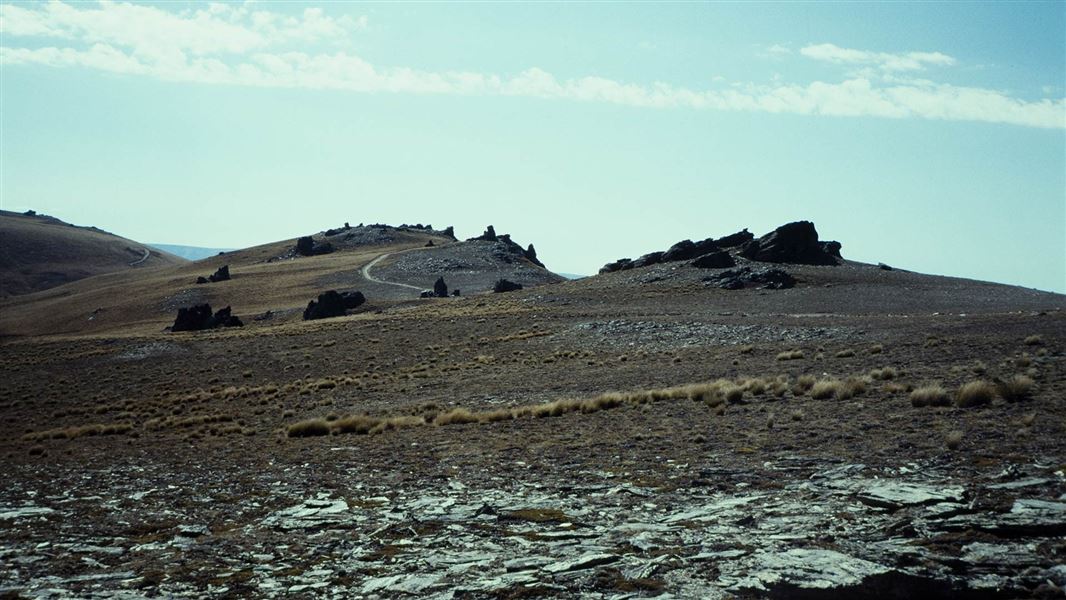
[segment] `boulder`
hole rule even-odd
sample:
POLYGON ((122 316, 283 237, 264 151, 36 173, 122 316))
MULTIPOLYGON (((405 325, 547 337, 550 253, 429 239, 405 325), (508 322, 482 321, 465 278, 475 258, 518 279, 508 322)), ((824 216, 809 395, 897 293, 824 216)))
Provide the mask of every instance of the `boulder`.
POLYGON ((531 262, 543 268, 544 264, 538 260, 536 251, 533 244, 531 242, 523 253, 526 258, 531 262))
POLYGON ((692 266, 699 268, 729 268, 735 266, 735 261, 729 253, 722 250, 718 250, 698 257, 691 262, 692 266))
POLYGON ((607 264, 599 270, 599 274, 609 273, 633 268, 633 261, 627 258, 623 258, 607 264))
POLYGON ((448 287, 444 281, 443 277, 439 277, 434 284, 433 291, 435 297, 444 298, 448 297, 448 287))
POLYGON ((428 240, 424 247, 434 247, 435 245, 433 241, 434 240, 428 240))
POLYGON ((342 316, 346 314, 346 310, 355 308, 366 302, 365 296, 360 291, 339 293, 334 290, 330 290, 318 296, 317 300, 310 301, 303 314, 303 320, 312 320, 342 316))
POLYGON ((741 251, 741 255, 748 259, 764 262, 821 265, 839 265, 839 256, 840 244, 835 242, 820 243, 818 239, 818 234, 813 224, 808 221, 799 221, 782 226, 756 240, 748 242, 741 251))
POLYGON ((231 308, 228 306, 213 313, 210 304, 202 304, 189 307, 179 308, 175 322, 171 327, 171 331, 175 332, 186 331, 195 331, 225 327, 238 327, 243 326, 243 322, 231 313, 231 308))
POLYGON ((305 236, 297 239, 296 249, 296 253, 303 256, 312 256, 332 253, 335 250, 330 242, 316 243, 311 236, 305 236))
POLYGON ((443 232, 444 235, 450 238, 455 239, 454 231, 454 227, 452 226, 448 226, 443 232))
POLYGON ((420 292, 420 298, 424 299, 427 298, 431 298, 435 297, 435 294, 433 290, 424 290, 420 292))
POLYGON ((225 265, 217 269, 215 273, 208 277, 208 281, 215 282, 230 280, 230 276, 229 269, 228 265, 225 265))
POLYGON ((493 293, 502 293, 520 290, 523 289, 523 285, 516 283, 504 279, 500 279, 494 284, 493 293))
POLYGON ((458 297, 461 295, 460 290, 459 288, 453 290, 451 295, 454 297, 458 297))
POLYGON ((720 248, 732 248, 744 245, 754 239, 754 235, 745 228, 742 231, 719 238, 715 242, 720 248))
POLYGON ((661 251, 656 251, 643 255, 632 262, 632 268, 639 268, 654 265, 660 263, 665 252, 661 251))
POLYGON ((208 279, 204 277, 200 276, 201 277, 197 277, 196 284, 204 284, 209 283, 208 279))
POLYGON ((494 229, 493 225, 488 225, 484 233, 480 236, 473 238, 467 241, 491 241, 495 242, 498 238, 494 229))

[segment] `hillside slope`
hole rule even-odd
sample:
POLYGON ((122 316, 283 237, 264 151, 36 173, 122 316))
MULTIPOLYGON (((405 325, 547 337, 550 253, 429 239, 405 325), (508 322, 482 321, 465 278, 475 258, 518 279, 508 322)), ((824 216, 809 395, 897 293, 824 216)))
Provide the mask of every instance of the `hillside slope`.
POLYGON ((369 299, 362 311, 417 301, 422 290, 431 287, 438 277, 452 278, 437 257, 464 255, 472 261, 463 275, 464 295, 489 292, 497 278, 507 278, 527 286, 564 280, 560 277, 510 251, 505 245, 479 241, 458 242, 449 233, 421 227, 370 225, 329 230, 312 235, 315 246, 329 245, 331 253, 303 257, 296 252, 297 239, 285 240, 210 257, 199 261, 152 269, 107 274, 36 293, 0 301, 0 336, 159 331, 173 323, 177 309, 207 302, 217 309, 229 305, 250 328, 300 320, 307 303, 326 290, 360 290, 369 299), (230 280, 197 285, 197 277, 207 277, 221 266, 229 266, 230 280), (391 274, 391 265, 401 260, 405 268, 401 276, 391 274), (256 322, 251 318, 269 311, 271 318, 256 322))
POLYGON ((0 211, 0 298, 22 295, 52 288, 74 281, 101 274, 137 270, 185 263, 184 259, 137 242, 111 234, 95 228, 75 226, 49 216, 0 211))

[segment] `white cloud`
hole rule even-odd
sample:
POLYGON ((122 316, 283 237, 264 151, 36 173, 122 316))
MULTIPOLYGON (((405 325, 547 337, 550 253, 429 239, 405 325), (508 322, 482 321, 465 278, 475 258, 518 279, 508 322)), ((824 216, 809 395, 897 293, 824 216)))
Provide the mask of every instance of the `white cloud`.
POLYGON ((0 64, 87 68, 170 81, 265 87, 345 90, 354 92, 510 96, 614 104, 642 108, 764 112, 783 114, 977 121, 1059 129, 1066 128, 1066 99, 1021 100, 996 90, 939 84, 932 81, 894 77, 892 72, 921 70, 926 65, 950 65, 955 59, 939 53, 883 54, 846 49, 827 44, 804 47, 800 53, 820 60, 868 66, 840 82, 783 83, 776 79, 766 86, 734 81, 728 88, 692 89, 659 82, 645 85, 592 76, 561 80, 543 69, 531 68, 512 76, 465 71, 432 72, 404 67, 380 67, 345 51, 309 53, 291 50, 294 42, 336 41, 367 25, 363 19, 329 17, 317 9, 307 9, 298 17, 230 5, 213 5, 194 12, 172 13, 155 8, 106 2, 98 8, 78 8, 55 2, 31 9, 4 5, 0 8, 5 34, 61 39, 64 47, 0 47, 0 64))
POLYGON ((872 52, 838 47, 834 44, 824 43, 815 45, 809 45, 799 50, 800 54, 812 59, 839 64, 862 65, 871 65, 888 72, 911 71, 923 70, 928 66, 952 66, 957 62, 953 57, 937 52, 911 52, 899 54, 872 52))

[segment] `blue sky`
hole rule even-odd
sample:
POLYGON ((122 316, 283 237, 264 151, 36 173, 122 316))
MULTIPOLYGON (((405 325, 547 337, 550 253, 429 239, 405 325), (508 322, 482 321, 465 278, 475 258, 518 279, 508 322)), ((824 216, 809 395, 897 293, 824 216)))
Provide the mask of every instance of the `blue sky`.
POLYGON ((758 235, 790 220, 813 219, 824 239, 840 239, 846 258, 1066 292, 1066 7, 1065 3, 589 3, 585 4, 173 3, 92 3, 4 3, 1 9, 0 205, 9 210, 35 209, 80 224, 92 224, 141 241, 220 247, 241 247, 301 235, 350 221, 455 225, 459 236, 475 236, 490 222, 522 243, 532 242, 552 270, 592 274, 606 261, 666 247, 679 239, 725 235, 746 226, 758 235))

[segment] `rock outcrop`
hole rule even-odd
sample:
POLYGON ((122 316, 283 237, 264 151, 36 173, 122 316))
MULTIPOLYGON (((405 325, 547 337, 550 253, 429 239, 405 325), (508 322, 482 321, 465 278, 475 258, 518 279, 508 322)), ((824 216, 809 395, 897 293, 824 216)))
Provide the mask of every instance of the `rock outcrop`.
POLYGON ((434 284, 433 290, 434 296, 441 298, 445 298, 449 295, 448 291, 448 287, 443 278, 444 277, 439 277, 434 284))
POLYGON ((313 320, 341 316, 345 315, 347 310, 356 308, 366 302, 365 296, 359 291, 340 293, 334 290, 330 290, 318 296, 317 300, 310 301, 303 314, 303 320, 313 320))
POLYGON ((728 252, 721 250, 709 253, 701 256, 692 261, 691 265, 698 268, 729 268, 735 266, 736 262, 728 252))
POLYGON ((202 277, 198 277, 196 281, 197 284, 202 284, 211 283, 229 280, 231 279, 228 265, 225 265, 217 269, 215 273, 206 278, 202 277))
POLYGON ((501 234, 497 235, 493 226, 490 224, 482 235, 466 240, 470 242, 482 241, 495 242, 499 245, 494 254, 499 258, 507 262, 513 262, 512 257, 516 258, 520 257, 525 259, 540 267, 545 268, 545 265, 538 259, 536 251, 533 244, 529 244, 527 248, 523 248, 518 244, 512 240, 510 234, 501 234))
POLYGON ((820 242, 814 224, 808 221, 799 221, 784 225, 765 235, 744 245, 740 254, 748 259, 764 262, 821 265, 838 265, 840 258, 840 244, 836 242, 820 242))
POLYGON ((502 293, 520 290, 524 288, 521 284, 509 281, 505 279, 500 279, 494 284, 493 291, 495 293, 502 293))
POLYGON ((314 256, 332 253, 335 250, 330 242, 323 242, 319 243, 314 241, 313 237, 309 236, 298 238, 295 250, 297 254, 303 256, 314 256))
POLYGON ((732 248, 744 245, 754 239, 754 235, 746 228, 739 232, 719 238, 715 242, 720 248, 732 248))
POLYGON ((189 307, 184 307, 179 309, 176 319, 170 330, 174 332, 207 330, 222 327, 240 327, 244 325, 239 317, 232 315, 230 305, 213 313, 210 304, 202 304, 189 307))

